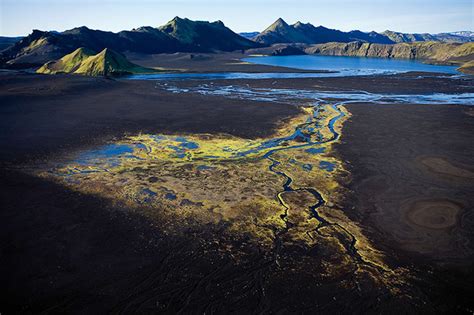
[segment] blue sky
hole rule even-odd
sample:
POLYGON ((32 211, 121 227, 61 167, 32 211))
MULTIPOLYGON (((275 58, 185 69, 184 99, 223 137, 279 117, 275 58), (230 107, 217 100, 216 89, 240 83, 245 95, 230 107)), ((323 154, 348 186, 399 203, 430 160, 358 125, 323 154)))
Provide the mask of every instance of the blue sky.
POLYGON ((474 30, 474 0, 380 0, 376 1, 362 0, 358 1, 338 0, 176 0, 106 0, 102 1, 84 0, 0 0, 0 35, 7 36, 24 35, 30 33, 32 29, 51 30, 61 31, 83 25, 96 29, 116 31, 142 26, 159 26, 176 16, 202 20, 221 20, 236 32, 249 31, 261 31, 279 17, 283 18, 289 23, 300 21, 348 31, 353 29, 382 31, 387 29, 405 32, 429 32, 433 33, 463 30, 474 30))

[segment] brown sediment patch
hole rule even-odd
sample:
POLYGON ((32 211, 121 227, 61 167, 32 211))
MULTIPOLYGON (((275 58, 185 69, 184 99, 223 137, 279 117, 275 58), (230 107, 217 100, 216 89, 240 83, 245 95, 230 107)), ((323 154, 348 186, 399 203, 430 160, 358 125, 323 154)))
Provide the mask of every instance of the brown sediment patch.
POLYGON ((474 171, 470 170, 469 166, 458 163, 457 162, 455 166, 450 160, 449 162, 446 158, 440 157, 423 157, 419 159, 420 163, 429 171, 440 175, 458 178, 467 179, 474 179, 474 171))
POLYGON ((445 199, 431 199, 429 200, 421 200, 410 203, 405 211, 406 219, 409 224, 424 228, 437 230, 450 228, 457 225, 459 216, 462 211, 462 206, 455 202, 445 199))
POLYGON ((401 217, 400 225, 395 233, 397 240, 401 247, 409 251, 432 257, 437 260, 444 260, 448 259, 457 260, 469 257, 472 253, 472 249, 470 249, 470 241, 466 238, 469 233, 464 226, 466 222, 468 214, 468 209, 463 201, 446 198, 416 198, 408 199, 402 203, 399 210, 401 217))

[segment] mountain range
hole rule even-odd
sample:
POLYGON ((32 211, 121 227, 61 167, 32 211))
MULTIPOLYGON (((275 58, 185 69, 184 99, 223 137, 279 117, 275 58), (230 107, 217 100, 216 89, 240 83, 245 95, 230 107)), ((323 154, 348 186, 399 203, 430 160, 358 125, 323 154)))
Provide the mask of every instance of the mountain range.
MULTIPOLYGON (((162 53, 193 52, 242 51, 252 49, 259 49, 282 43, 286 44, 311 45, 333 42, 345 43, 360 42, 375 44, 389 44, 433 41, 454 42, 469 42, 474 40, 474 33, 468 31, 462 32, 435 34, 411 34, 388 31, 382 33, 355 31, 345 32, 320 26, 300 22, 290 25, 280 18, 262 32, 236 34, 221 22, 194 21, 184 18, 176 17, 163 26, 157 27, 146 26, 116 33, 90 29, 84 26, 62 32, 34 30, 31 34, 20 39, 3 38, 5 45, 12 44, 0 52, 0 66, 12 68, 20 68, 40 66, 49 61, 59 59, 81 47, 96 52, 101 51, 107 48, 118 53, 158 54, 162 53)), ((292 47, 274 53, 281 54, 305 53, 292 47)))
POLYGON ((347 32, 327 28, 323 26, 315 26, 309 23, 298 22, 291 25, 287 24, 283 19, 279 18, 275 22, 262 32, 252 37, 253 41, 266 45, 270 45, 280 43, 293 43, 316 44, 331 42, 341 42, 346 43, 356 41, 383 44, 390 44, 424 41, 468 42, 474 40, 474 33, 470 32, 441 33, 435 35, 426 33, 422 34, 415 34, 386 31, 382 33, 373 32, 364 32, 356 30, 347 32))
POLYGON ((142 27, 128 31, 123 31, 116 33, 90 29, 84 26, 61 32, 48 32, 35 30, 29 35, 23 38, 4 50, 0 54, 0 63, 13 67, 37 66, 54 59, 58 59, 80 47, 96 51, 100 51, 106 48, 119 52, 133 52, 147 54, 183 52, 206 52, 244 50, 261 46, 262 45, 245 38, 235 33, 224 25, 221 21, 214 22, 196 21, 177 17, 160 27, 142 27))

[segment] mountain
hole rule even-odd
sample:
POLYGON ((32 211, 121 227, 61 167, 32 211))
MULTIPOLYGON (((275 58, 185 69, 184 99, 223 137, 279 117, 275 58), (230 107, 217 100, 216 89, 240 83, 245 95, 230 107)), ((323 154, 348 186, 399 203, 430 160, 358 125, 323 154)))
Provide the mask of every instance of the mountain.
POLYGON ((404 43, 408 42, 425 41, 436 41, 436 37, 432 35, 427 33, 423 34, 413 34, 396 32, 387 30, 381 34, 387 37, 395 43, 404 43))
POLYGON ((413 34, 407 33, 403 33, 391 31, 386 31, 381 34, 390 38, 393 42, 398 43, 424 41, 431 41, 454 42, 469 42, 474 40, 474 37, 471 32, 462 32, 444 33, 434 34, 424 33, 420 34, 414 33, 413 34))
POLYGON ((108 48, 118 52, 125 52, 127 51, 148 54, 183 52, 205 52, 241 50, 260 46, 259 44, 244 38, 230 30, 220 21, 215 22, 193 21, 176 17, 165 25, 157 28, 147 26, 127 31, 123 31, 116 33, 90 29, 84 26, 59 33, 34 30, 31 34, 17 42, 0 53, 0 63, 12 67, 23 67, 40 65, 50 60, 58 59, 67 54, 71 53, 79 47, 83 47, 91 50, 98 51, 108 48))
POLYGON ((435 38, 439 41, 452 42, 469 42, 474 41, 474 33, 470 32, 455 32, 451 33, 444 33, 434 34, 435 38))
MULTIPOLYGON (((208 52, 245 50, 266 47, 276 44, 292 44, 293 47, 277 52, 277 54, 302 53, 300 45, 310 45, 334 42, 346 43, 359 42, 382 44, 389 44, 436 41, 449 42, 467 42, 474 41, 473 33, 468 31, 460 32, 433 34, 412 34, 388 31, 382 33, 372 32, 364 32, 356 30, 347 32, 300 22, 290 25, 280 18, 262 32, 254 36, 251 40, 235 33, 224 25, 221 21, 212 22, 196 21, 177 17, 160 27, 146 26, 116 33, 90 29, 84 26, 61 32, 52 31, 48 32, 35 30, 29 35, 18 40, 10 40, 13 44, 0 52, 0 67, 15 68, 37 67, 48 61, 59 59, 81 47, 94 51, 101 51, 106 48, 120 53, 129 52, 141 54, 151 54, 185 52, 208 52)), ((245 36, 254 35, 245 32, 245 36)))
POLYGON ((47 62, 36 71, 37 73, 48 74, 68 73, 92 76, 114 76, 126 74, 153 72, 154 70, 141 67, 130 62, 122 55, 108 48, 103 49, 100 53, 96 54, 91 50, 82 47, 77 49, 73 52, 64 56, 58 60, 47 62))
POLYGON ((137 51, 144 53, 174 52, 181 47, 180 43, 161 32, 154 32, 145 28, 140 30, 124 31, 119 33, 115 33, 96 30, 92 30, 83 26, 60 33, 35 30, 29 35, 0 53, 0 63, 5 63, 9 66, 27 67, 38 66, 48 61, 58 59, 65 55, 74 51, 79 47, 83 47, 95 51, 100 51, 106 48, 121 52, 128 50, 137 51))
POLYGON ((321 26, 316 27, 309 23, 298 22, 292 25, 287 24, 283 19, 280 18, 269 27, 252 39, 260 44, 270 45, 278 43, 300 43, 311 44, 331 42, 340 42, 363 41, 378 43, 393 43, 390 39, 385 36, 374 32, 366 33, 359 31, 344 32, 337 30, 331 29, 321 26))
POLYGON ((474 41, 473 32, 461 32, 433 34, 423 33, 425 34, 413 34, 390 31, 386 31, 382 33, 373 32, 364 32, 356 30, 345 32, 320 26, 316 27, 309 23, 304 23, 298 22, 292 25, 287 24, 283 19, 280 18, 262 32, 252 38, 252 40, 265 45, 271 45, 279 43, 296 43, 315 44, 333 42, 340 42, 347 43, 355 41, 383 44, 390 44, 423 41, 463 42, 474 41))
POLYGON ((174 39, 180 43, 186 45, 189 51, 230 51, 246 49, 255 47, 255 43, 235 33, 225 26, 223 22, 219 21, 214 22, 192 21, 186 18, 184 19, 176 17, 174 19, 159 28, 160 31, 174 39))
POLYGON ((474 32, 472 31, 458 31, 456 32, 449 32, 448 34, 452 35, 465 37, 468 38, 474 38, 474 32))
POLYGON ((293 26, 288 25, 283 19, 279 18, 275 22, 262 32, 253 38, 254 41, 263 44, 267 45, 271 45, 277 43, 312 43, 309 37, 308 30, 298 29, 293 26))

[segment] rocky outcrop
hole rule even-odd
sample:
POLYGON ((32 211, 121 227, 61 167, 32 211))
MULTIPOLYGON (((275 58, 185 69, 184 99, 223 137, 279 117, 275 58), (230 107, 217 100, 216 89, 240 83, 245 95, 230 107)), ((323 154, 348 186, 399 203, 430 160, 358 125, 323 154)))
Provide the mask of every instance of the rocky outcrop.
POLYGON ((331 43, 319 44, 308 46, 305 50, 306 53, 327 55, 342 56, 377 57, 390 58, 421 59, 431 59, 441 61, 448 61, 450 58, 468 56, 474 53, 474 43, 463 43, 465 44, 455 43, 425 42, 394 44, 390 45, 359 42, 352 42, 350 43, 331 43))
POLYGON ((436 63, 448 63, 461 65, 460 71, 466 68, 462 65, 474 61, 474 43, 452 43, 430 42, 403 43, 390 45, 359 42, 353 42, 349 43, 331 43, 311 45, 304 50, 309 54, 314 54, 338 56, 378 57, 385 58, 418 59, 436 63))

